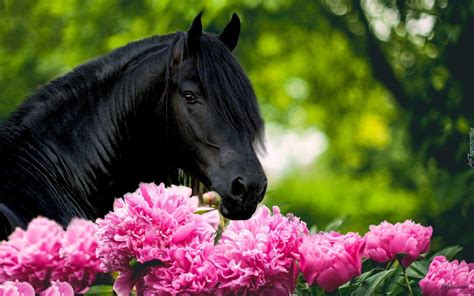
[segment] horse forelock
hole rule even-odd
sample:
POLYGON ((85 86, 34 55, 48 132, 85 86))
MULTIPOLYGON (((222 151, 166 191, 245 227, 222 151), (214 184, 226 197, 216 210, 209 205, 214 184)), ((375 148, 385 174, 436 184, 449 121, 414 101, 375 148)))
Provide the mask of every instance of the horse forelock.
POLYGON ((215 111, 224 123, 228 121, 241 137, 251 139, 254 144, 264 149, 263 139, 264 125, 260 112, 255 93, 249 80, 243 70, 230 51, 215 35, 206 33, 202 35, 200 46, 197 57, 197 68, 200 80, 204 89, 205 94, 215 111))
MULTIPOLYGON (((203 87, 203 90, 213 109, 223 122, 229 123, 236 130, 240 137, 250 139, 256 146, 264 149, 264 124, 260 112, 255 93, 248 78, 239 64, 229 50, 214 34, 204 33, 201 38, 199 49, 196 56, 198 77, 203 87)), ((166 39, 160 39, 158 44, 152 40, 145 42, 141 41, 129 44, 138 54, 133 55, 123 66, 129 68, 150 56, 165 43, 168 49, 166 58, 167 66, 163 78, 164 88, 162 95, 157 103, 157 108, 163 109, 163 115, 167 116, 168 93, 171 73, 171 69, 174 63, 178 63, 186 57, 186 33, 178 32, 166 36, 166 39)), ((123 49, 116 50, 118 55, 123 55, 123 49)))

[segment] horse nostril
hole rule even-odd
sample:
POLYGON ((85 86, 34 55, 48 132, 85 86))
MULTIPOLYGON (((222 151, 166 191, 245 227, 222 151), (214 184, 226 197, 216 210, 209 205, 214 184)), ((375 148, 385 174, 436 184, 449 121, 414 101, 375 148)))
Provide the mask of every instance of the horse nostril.
POLYGON ((247 190, 246 185, 243 180, 242 178, 238 177, 232 183, 231 192, 234 197, 241 199, 244 194, 245 194, 247 190))
POLYGON ((258 202, 260 203, 263 199, 265 195, 268 183, 267 184, 267 180, 265 180, 264 184, 261 191, 258 196, 258 202))

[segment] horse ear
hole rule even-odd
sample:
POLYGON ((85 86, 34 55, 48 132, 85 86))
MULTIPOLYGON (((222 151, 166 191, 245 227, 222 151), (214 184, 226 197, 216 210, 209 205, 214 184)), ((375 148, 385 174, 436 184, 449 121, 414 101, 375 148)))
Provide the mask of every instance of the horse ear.
POLYGON ((239 37, 241 24, 238 15, 234 12, 230 21, 219 36, 219 38, 229 49, 231 52, 236 47, 238 40, 239 37))
POLYGON ((188 54, 192 54, 196 53, 199 47, 200 41, 202 34, 202 28, 201 17, 203 12, 201 11, 194 19, 187 33, 187 46, 188 54))

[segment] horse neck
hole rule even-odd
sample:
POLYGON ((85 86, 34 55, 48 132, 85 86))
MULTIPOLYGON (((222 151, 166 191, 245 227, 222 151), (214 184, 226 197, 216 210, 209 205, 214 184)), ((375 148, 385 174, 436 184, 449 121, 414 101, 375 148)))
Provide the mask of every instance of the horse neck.
POLYGON ((88 77, 91 73, 75 71, 73 79, 63 78, 52 83, 26 102, 11 119, 9 126, 13 131, 18 125, 23 127, 14 138, 10 139, 12 149, 8 148, 12 161, 1 169, 1 175, 5 185, 0 190, 0 202, 4 202, 16 212, 35 210, 22 216, 30 219, 37 215, 47 216, 65 224, 74 216, 93 218, 104 215, 111 208, 114 198, 135 189, 140 181, 152 181, 165 174, 166 162, 158 157, 163 154, 159 148, 167 146, 162 141, 160 124, 161 120, 152 107, 150 92, 157 100, 163 91, 163 75, 167 64, 162 62, 153 64, 149 63, 145 69, 139 63, 122 72, 113 74, 102 79, 88 77), (17 143, 22 148, 16 150, 17 143))
POLYGON ((109 210, 113 198, 135 189, 139 182, 148 182, 160 180, 166 175, 167 166, 166 158, 162 157, 165 153, 166 141, 165 128, 162 124, 164 120, 158 111, 158 101, 162 96, 164 89, 164 76, 166 68, 165 58, 166 50, 162 50, 152 55, 157 61, 143 61, 131 67, 117 78, 113 78, 114 83, 104 82, 98 88, 108 90, 102 96, 91 101, 92 116, 79 137, 74 138, 74 147, 83 147, 82 160, 78 171, 81 172, 83 188, 87 188, 86 194, 88 199, 95 209, 101 214, 109 210))

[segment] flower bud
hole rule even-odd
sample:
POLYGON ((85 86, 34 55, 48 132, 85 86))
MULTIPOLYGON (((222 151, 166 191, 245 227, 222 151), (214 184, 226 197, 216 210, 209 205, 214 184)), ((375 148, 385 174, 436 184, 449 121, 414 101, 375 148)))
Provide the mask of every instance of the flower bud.
POLYGON ((206 205, 214 206, 218 206, 221 202, 222 198, 221 197, 217 192, 213 191, 209 191, 209 192, 203 194, 203 203, 206 205))

